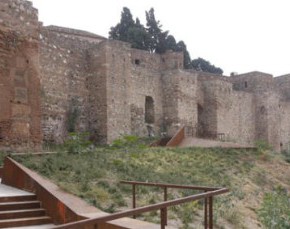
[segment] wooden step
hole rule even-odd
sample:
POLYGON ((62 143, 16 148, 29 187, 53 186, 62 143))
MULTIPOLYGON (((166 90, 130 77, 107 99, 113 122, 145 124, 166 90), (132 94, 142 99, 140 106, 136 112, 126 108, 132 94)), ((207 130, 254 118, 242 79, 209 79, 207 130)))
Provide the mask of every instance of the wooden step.
POLYGON ((16 210, 29 209, 33 209, 40 208, 40 202, 35 200, 33 201, 26 201, 14 202, 10 202, 0 203, 0 211, 7 211, 16 210))
POLYGON ((45 209, 38 208, 36 209, 28 209, 20 210, 4 211, 0 211, 0 220, 7 219, 12 219, 21 218, 32 217, 45 216, 45 209))
POLYGON ((12 196, 0 197, 0 203, 8 202, 12 202, 27 201, 31 201, 36 200, 36 195, 32 194, 33 195, 26 195, 12 196))
POLYGON ((14 227, 27 226, 36 225, 40 225, 47 224, 51 223, 51 218, 46 216, 42 216, 40 217, 32 217, 24 218, 12 219, 0 220, 0 228, 5 228, 10 227, 8 228, 14 227))

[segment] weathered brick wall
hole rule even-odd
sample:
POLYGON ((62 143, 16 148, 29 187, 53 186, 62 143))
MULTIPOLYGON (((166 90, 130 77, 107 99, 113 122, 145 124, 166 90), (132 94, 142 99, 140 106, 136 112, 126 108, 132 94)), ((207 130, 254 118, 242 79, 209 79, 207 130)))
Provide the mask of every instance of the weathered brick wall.
POLYGON ((110 143, 115 139, 123 135, 127 135, 131 133, 131 119, 129 97, 136 95, 131 94, 130 85, 130 67, 131 63, 130 52, 129 44, 123 42, 117 41, 108 41, 106 49, 106 62, 107 80, 106 78, 107 96, 107 142, 110 143))
POLYGON ((37 40, 39 32, 38 30, 39 24, 38 17, 38 13, 37 9, 33 8, 32 3, 28 1, 22 0, 1 0, 0 3, 1 14, 0 19, 0 25, 11 30, 16 32, 21 35, 21 36, 30 40, 37 40))
POLYGON ((182 69, 184 68, 183 63, 184 63, 184 59, 183 52, 179 52, 167 51, 167 52, 161 55, 161 61, 162 65, 161 66, 162 70, 167 70, 182 69))
POLYGON ((233 124, 235 118, 236 118, 234 113, 233 115, 233 106, 236 106, 234 99, 233 100, 232 84, 222 80, 215 80, 211 82, 215 83, 213 87, 214 93, 215 98, 214 98, 217 108, 217 133, 224 133, 227 137, 230 136, 231 127, 233 124))
POLYGON ((168 135, 173 136, 178 129, 184 125, 196 128, 197 122, 197 82, 196 75, 184 71, 178 70, 169 70, 162 73, 162 84, 163 96, 162 100, 163 104, 163 122, 166 131, 168 135))
POLYGON ((231 76, 230 79, 233 84, 233 89, 236 90, 240 90, 250 92, 254 92, 256 93, 273 90, 274 88, 273 80, 273 76, 269 74, 255 71, 256 72, 252 72, 244 74, 231 76))
POLYGON ((197 130, 199 138, 200 137, 211 137, 211 136, 216 134, 218 130, 217 131, 218 126, 217 113, 218 105, 217 101, 216 92, 218 86, 217 83, 219 81, 213 80, 211 80, 207 81, 205 80, 201 82, 202 89, 201 93, 203 93, 203 104, 199 104, 198 121, 198 125, 197 130))
POLYGON ((280 149, 280 112, 279 103, 280 97, 273 91, 266 91, 262 93, 255 94, 255 108, 256 106, 255 114, 255 124, 256 128, 255 137, 256 140, 264 140, 274 147, 275 151, 280 149))
MULTIPOLYGON (((224 107, 231 107, 231 102, 228 97, 232 90, 232 84, 229 84, 229 77, 221 76, 215 74, 195 71, 193 70, 186 70, 193 74, 197 74, 197 113, 198 117, 197 128, 197 135, 200 137, 215 137, 217 133, 223 133, 221 127, 224 119, 218 120, 223 117, 221 116, 224 107), (223 100, 225 97, 226 101, 223 100), (221 96, 221 98, 218 97, 221 96), (226 103, 229 102, 229 104, 226 103)), ((227 126, 223 128, 228 129, 227 126)))
MULTIPOLYGON (((268 117, 269 121, 268 122, 268 129, 269 127, 268 134, 268 139, 267 139, 270 145, 272 145, 275 150, 278 151, 280 150, 280 146, 281 140, 280 142, 281 137, 280 132, 281 134, 280 125, 283 125, 283 123, 280 123, 280 118, 281 106, 279 105, 280 99, 280 95, 279 95, 274 92, 270 93, 269 92, 268 101, 268 110, 269 108, 268 117)), ((289 131, 290 133, 290 128, 289 131)))
POLYGON ((279 107, 280 95, 280 91, 275 88, 276 86, 274 79, 272 75, 259 72, 252 72, 247 74, 232 76, 231 78, 234 90, 239 90, 253 93, 254 97, 254 102, 255 108, 254 112, 255 116, 255 141, 260 140, 264 140, 273 146, 275 150, 280 150, 280 127, 281 123, 280 116, 281 109, 279 107))
POLYGON ((197 128, 198 117, 197 106, 197 74, 191 74, 178 70, 173 72, 176 74, 178 85, 177 103, 178 119, 180 126, 186 126, 193 127, 194 129, 194 134, 196 134, 197 128))
POLYGON ((198 107, 199 105, 198 120, 199 136, 204 137, 217 137, 217 134, 224 134, 225 140, 243 143, 254 143, 255 135, 255 122, 253 93, 236 91, 232 89, 232 84, 229 79, 229 77, 225 77, 215 76, 211 74, 203 73, 199 73, 198 78, 199 83, 198 90, 198 107))
POLYGON ((280 100, 278 106, 278 111, 280 115, 280 120, 279 124, 280 128, 280 149, 283 150, 290 150, 290 121, 289 117, 290 111, 290 74, 289 74, 277 77, 274 78, 275 85, 275 89, 276 93, 280 95, 280 100))
POLYGON ((89 95, 88 99, 89 109, 89 131, 91 134, 93 140, 100 143, 105 144, 107 143, 107 134, 108 130, 107 125, 108 120, 107 113, 107 78, 106 51, 107 47, 106 42, 102 42, 101 44, 92 48, 89 54, 89 78, 88 83, 89 95))
POLYGON ((278 76, 280 77, 275 77, 274 80, 276 92, 280 94, 281 96, 281 100, 285 101, 289 101, 290 99, 290 74, 286 74, 288 75, 278 76))
POLYGON ((130 85, 130 95, 129 100, 131 112, 131 127, 132 133, 140 136, 148 136, 150 133, 155 135, 159 135, 161 131, 163 123, 162 90, 161 72, 160 70, 162 61, 160 55, 152 54, 145 51, 137 50, 133 49, 131 53, 131 62, 129 67, 131 70, 131 75, 128 81, 130 85), (153 99, 153 113, 154 118, 153 123, 146 123, 145 116, 146 111, 145 106, 146 100, 146 96, 153 99), (136 59, 140 60, 139 64, 135 61, 136 59))
POLYGON ((25 148, 39 148, 42 140, 40 124, 40 102, 39 97, 40 89, 39 78, 38 51, 39 45, 38 41, 39 29, 38 15, 37 10, 33 8, 31 2, 16 0, 4 1, 0 1, 0 9, 1 13, 0 20, 0 51, 1 55, 0 62, 0 105, 1 109, 0 120, 0 144, 1 148, 14 149, 18 147, 25 148))
MULTIPOLYGON (((226 139, 236 142, 240 143, 251 144, 255 144, 255 112, 254 99, 253 94, 245 92, 237 91, 232 90, 231 95, 231 104, 232 104, 230 112, 230 119, 224 119, 224 123, 231 123, 231 126, 227 125, 226 139)), ((223 110, 224 115, 227 114, 227 110, 223 110)))
POLYGON ((229 77, 183 69, 183 54, 170 52, 160 55, 130 48, 129 44, 118 41, 112 41, 88 32, 54 26, 42 27, 38 21, 37 10, 33 8, 30 2, 23 0, 1 0, 0 8, 0 144, 8 147, 16 145, 35 146, 40 145, 43 131, 45 140, 59 143, 63 142, 69 131, 90 132, 93 140, 100 143, 109 143, 122 135, 135 134, 140 136, 159 135, 163 132, 172 135, 183 125, 194 127, 194 132, 201 137, 206 137, 212 134, 224 133, 228 140, 244 143, 253 143, 257 140, 266 140, 278 150, 288 148, 290 132, 290 119, 288 118, 290 98, 290 74, 274 78, 269 74, 254 72, 229 77))
POLYGON ((290 109, 290 103, 288 102, 280 102, 280 124, 280 144, 281 150, 290 150, 290 123, 289 119, 290 109))
POLYGON ((254 106, 253 95, 249 93, 245 92, 236 91, 232 90, 232 84, 228 82, 222 81, 219 86, 216 92, 217 106, 217 133, 221 133, 225 134, 225 140, 242 143, 248 143, 253 144, 255 139, 255 125, 254 106))
POLYGON ((164 114, 163 115, 163 129, 162 131, 166 133, 170 136, 173 136, 180 127, 180 125, 178 117, 178 99, 179 83, 178 78, 174 72, 170 71, 163 73, 161 78, 162 82, 162 92, 163 90, 162 105, 164 114))
POLYGON ((102 39, 96 36, 95 41, 93 36, 85 32, 62 28, 49 26, 50 27, 42 27, 41 31, 40 40, 41 44, 40 49, 40 61, 42 96, 41 95, 43 112, 42 121, 42 127, 44 131, 44 140, 60 143, 66 138, 68 132, 80 131, 81 132, 88 131, 89 127, 89 88, 90 84, 89 79, 89 67, 88 62, 90 57, 89 50, 97 45, 102 39))
POLYGON ((49 27, 41 29, 41 61, 42 103, 44 113, 42 121, 45 139, 46 141, 61 142, 66 138, 69 112, 74 109, 78 110, 79 115, 75 126, 77 131, 89 131, 95 141, 102 143, 109 143, 122 135, 133 134, 141 136, 148 136, 148 127, 158 136, 162 130, 163 124, 162 88, 161 71, 166 68, 175 69, 181 66, 181 54, 167 53, 163 56, 139 50, 130 49, 129 44, 118 41, 104 41, 98 44, 99 40, 86 40, 80 38, 78 32, 54 27, 49 27), (145 123, 145 102, 146 96, 154 99, 154 123, 145 123))

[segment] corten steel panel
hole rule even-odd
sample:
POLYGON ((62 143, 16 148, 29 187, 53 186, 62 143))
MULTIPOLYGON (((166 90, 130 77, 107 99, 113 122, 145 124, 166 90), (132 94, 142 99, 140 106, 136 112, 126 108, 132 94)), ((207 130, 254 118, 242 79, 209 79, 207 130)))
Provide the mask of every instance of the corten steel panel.
POLYGON ((10 186, 35 193, 37 195, 37 199, 41 201, 43 206, 46 210, 48 215, 52 218, 55 224, 58 224, 71 222, 85 218, 78 215, 70 209, 60 200, 55 197, 50 191, 43 187, 44 184, 49 185, 46 180, 43 179, 41 183, 40 183, 34 179, 33 174, 28 171, 24 171, 23 169, 18 166, 18 163, 9 158, 5 158, 4 168, 2 182, 3 183, 10 186))
POLYGON ((184 130, 185 132, 185 127, 182 127, 172 138, 166 145, 167 146, 172 147, 177 146, 181 143, 185 136, 184 130))
MULTIPOLYGON (((72 204, 73 199, 68 199, 68 196, 64 194, 62 197, 61 191, 59 191, 57 197, 54 195, 55 189, 54 191, 55 185, 37 175, 33 172, 18 163, 11 158, 7 157, 5 160, 4 164, 2 182, 7 185, 35 193, 38 200, 42 202, 43 209, 46 209, 47 215, 50 216, 55 224, 60 224, 78 221, 79 220, 86 219, 87 217, 81 215, 86 214, 84 211, 83 206, 78 206, 68 207, 64 202, 72 204)), ((104 223, 100 225, 100 228, 107 229, 128 229, 139 228, 133 225, 140 223, 142 221, 134 221, 132 224, 131 219, 126 219, 129 220, 125 222, 122 220, 115 220, 109 223, 104 223)), ((94 208, 95 213, 106 214, 94 208)), ((86 226, 85 229, 94 229, 94 226, 86 226)))

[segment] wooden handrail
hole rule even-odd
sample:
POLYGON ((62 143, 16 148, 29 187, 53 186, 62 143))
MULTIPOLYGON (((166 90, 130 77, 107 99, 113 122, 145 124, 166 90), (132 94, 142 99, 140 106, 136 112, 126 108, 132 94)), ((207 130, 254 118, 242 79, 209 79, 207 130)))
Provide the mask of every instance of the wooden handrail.
MULTIPOLYGON (((218 195, 225 193, 229 191, 227 188, 221 188, 221 189, 210 191, 204 193, 192 195, 187 197, 179 198, 174 200, 166 201, 159 203, 133 209, 111 214, 106 216, 96 217, 97 218, 88 219, 61 225, 53 227, 55 229, 80 229, 88 226, 92 226, 97 225, 100 223, 102 223, 125 217, 131 216, 139 214, 157 210, 165 209, 169 207, 178 205, 193 201, 210 198, 208 199, 212 201, 212 197, 218 195)), ((161 224, 161 229, 166 227, 163 227, 161 224)), ((160 214, 163 215, 165 214, 160 214)))

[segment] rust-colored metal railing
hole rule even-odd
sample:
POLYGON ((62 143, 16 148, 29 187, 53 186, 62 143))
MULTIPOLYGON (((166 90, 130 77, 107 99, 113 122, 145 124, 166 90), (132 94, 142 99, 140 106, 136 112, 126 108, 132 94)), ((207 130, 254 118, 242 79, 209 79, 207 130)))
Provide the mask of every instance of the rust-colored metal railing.
MULTIPOLYGON (((201 191, 205 192, 210 192, 218 190, 222 190, 222 188, 218 188, 201 186, 178 185, 174 184, 154 183, 145 182, 129 181, 128 181, 122 181, 120 182, 124 184, 128 184, 132 185, 132 206, 134 210, 136 207, 136 186, 140 185, 143 186, 152 186, 162 188, 164 192, 163 197, 164 195, 164 202, 168 201, 167 200, 168 192, 168 188, 179 189, 185 189, 201 191)), ((212 229, 213 227, 213 197, 211 196, 207 198, 204 198, 204 228, 208 228, 212 229)), ((163 213, 165 215, 161 215, 161 228, 165 228, 165 225, 167 225, 167 208, 163 208, 163 213)), ((133 217, 136 218, 135 214, 133 217)))
POLYGON ((54 229, 79 229, 92 226, 96 228, 102 223, 125 217, 134 216, 144 213, 153 211, 160 210, 161 223, 160 223, 161 229, 164 229, 167 224, 167 208, 185 203, 204 199, 204 229, 213 229, 213 197, 217 195, 223 194, 229 191, 227 188, 217 188, 197 186, 177 185, 172 184, 154 183, 131 181, 121 181, 121 183, 126 184, 132 185, 133 203, 133 209, 108 215, 90 219, 87 219, 75 222, 65 224, 54 227, 54 229), (136 208, 136 185, 152 186, 159 187, 164 189, 164 202, 159 203, 136 208), (204 191, 198 194, 192 195, 185 197, 172 200, 167 200, 167 194, 168 188, 186 189, 204 191))

